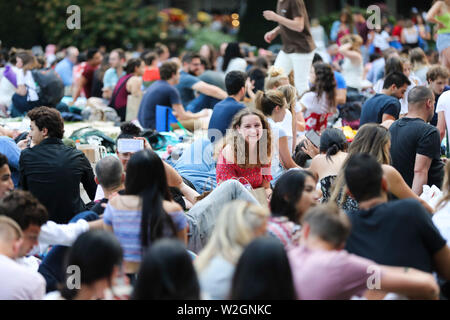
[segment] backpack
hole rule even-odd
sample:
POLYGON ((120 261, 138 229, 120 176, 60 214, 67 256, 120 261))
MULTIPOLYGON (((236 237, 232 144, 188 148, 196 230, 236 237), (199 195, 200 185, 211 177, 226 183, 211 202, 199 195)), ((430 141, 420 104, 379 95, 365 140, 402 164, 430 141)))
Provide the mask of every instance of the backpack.
POLYGON ((61 101, 64 96, 64 85, 62 80, 59 76, 54 70, 50 69, 41 69, 39 70, 32 70, 32 74, 33 78, 37 85, 37 91, 40 101, 43 105, 51 107, 55 107, 61 101))
POLYGON ((81 128, 73 132, 69 138, 74 141, 79 140, 81 144, 89 144, 89 140, 95 140, 99 141, 101 145, 105 147, 108 153, 115 153, 115 141, 110 137, 101 131, 90 127, 84 127, 86 128, 81 128))

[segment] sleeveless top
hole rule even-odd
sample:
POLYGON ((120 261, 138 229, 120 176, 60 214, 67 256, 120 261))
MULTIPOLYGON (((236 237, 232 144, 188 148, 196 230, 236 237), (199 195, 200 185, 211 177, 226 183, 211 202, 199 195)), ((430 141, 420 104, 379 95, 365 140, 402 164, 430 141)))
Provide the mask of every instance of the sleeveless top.
POLYGON ((348 87, 354 88, 360 90, 363 79, 363 74, 364 72, 362 60, 359 64, 355 64, 348 58, 344 58, 344 62, 342 65, 342 75, 344 78, 348 87))
POLYGON ((120 109, 126 107, 127 103, 128 92, 126 88, 126 84, 129 79, 133 76, 133 74, 129 74, 120 78, 115 87, 113 92, 112 97, 111 103, 115 109, 120 109))
POLYGON ((445 25, 445 28, 439 29, 437 33, 440 34, 450 33, 450 12, 448 12, 441 16, 437 16, 436 19, 437 20, 445 25))

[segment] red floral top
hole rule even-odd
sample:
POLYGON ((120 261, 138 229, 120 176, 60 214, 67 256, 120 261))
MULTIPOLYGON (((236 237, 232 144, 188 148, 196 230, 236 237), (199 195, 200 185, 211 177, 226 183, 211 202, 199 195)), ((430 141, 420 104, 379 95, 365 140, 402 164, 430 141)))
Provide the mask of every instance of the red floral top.
POLYGON ((216 170, 216 179, 218 183, 228 180, 233 179, 240 181, 244 185, 249 183, 255 189, 261 187, 264 180, 266 181, 270 181, 273 179, 271 175, 271 164, 264 165, 260 167, 248 168, 243 168, 238 165, 234 163, 230 163, 226 160, 221 152, 217 163, 216 170))

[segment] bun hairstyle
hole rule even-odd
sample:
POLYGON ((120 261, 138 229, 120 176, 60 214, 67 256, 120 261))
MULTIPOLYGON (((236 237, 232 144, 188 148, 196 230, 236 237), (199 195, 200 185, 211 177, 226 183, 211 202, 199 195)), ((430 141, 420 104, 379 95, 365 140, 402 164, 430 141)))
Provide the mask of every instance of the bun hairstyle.
POLYGON ((335 155, 340 151, 346 151, 348 147, 348 144, 345 136, 342 130, 334 128, 327 128, 322 134, 320 140, 320 152, 326 153, 326 158, 331 161, 331 156, 335 155))
POLYGON ((256 109, 262 111, 265 116, 271 116, 274 109, 278 106, 282 108, 286 107, 287 103, 283 93, 278 90, 269 90, 265 93, 259 90, 256 94, 255 101, 255 105, 256 109))
POLYGON ((286 80, 288 84, 289 83, 289 79, 282 68, 278 68, 274 66, 273 66, 271 67, 270 67, 267 73, 267 77, 265 81, 265 91, 278 88, 280 86, 287 83, 284 83, 286 80))

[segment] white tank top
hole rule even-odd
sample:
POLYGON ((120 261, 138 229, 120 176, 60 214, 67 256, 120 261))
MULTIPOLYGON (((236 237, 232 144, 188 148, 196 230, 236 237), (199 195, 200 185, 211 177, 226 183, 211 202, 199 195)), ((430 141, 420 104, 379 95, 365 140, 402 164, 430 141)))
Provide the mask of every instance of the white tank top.
POLYGON ((344 58, 344 61, 341 68, 342 68, 342 75, 346 81, 347 87, 350 87, 355 88, 359 90, 362 88, 363 74, 364 70, 362 60, 360 64, 355 64, 348 58, 344 58))

